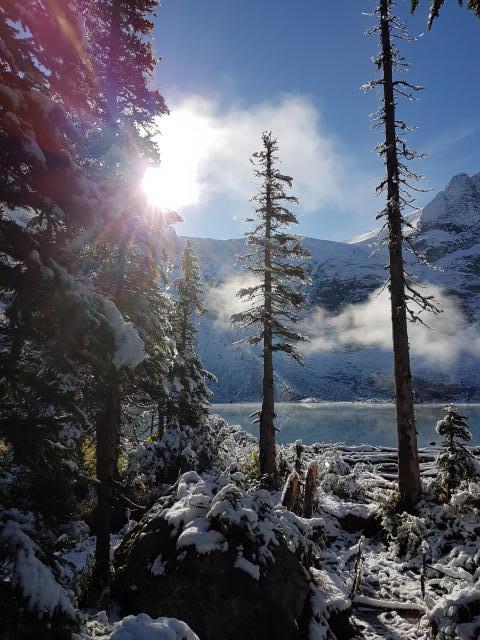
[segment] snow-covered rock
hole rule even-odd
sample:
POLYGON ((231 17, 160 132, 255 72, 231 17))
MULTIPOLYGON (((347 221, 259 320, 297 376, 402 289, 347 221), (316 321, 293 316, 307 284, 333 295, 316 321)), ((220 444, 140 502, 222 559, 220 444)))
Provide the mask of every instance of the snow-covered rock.
POLYGON ((73 635, 73 640, 116 640, 199 640, 198 636, 184 622, 174 618, 159 617, 154 619, 144 613, 135 616, 130 615, 114 622, 110 621, 106 611, 102 610, 93 615, 89 614, 85 620, 80 633, 73 635))
POLYGON ((114 591, 125 613, 145 612, 154 618, 164 615, 184 620, 202 638, 213 640, 236 640, 246 638, 293 640, 308 614, 312 584, 307 571, 319 549, 316 542, 322 523, 321 519, 306 520, 273 504, 271 493, 261 489, 246 489, 244 475, 238 472, 201 477, 191 470, 180 477, 172 494, 159 500, 133 530, 124 539, 116 551, 114 560, 116 568, 114 591))
POLYGON ((198 636, 183 622, 176 619, 163 618, 152 619, 146 614, 140 614, 136 616, 129 616, 114 625, 111 635, 108 636, 109 640, 199 640, 198 636))

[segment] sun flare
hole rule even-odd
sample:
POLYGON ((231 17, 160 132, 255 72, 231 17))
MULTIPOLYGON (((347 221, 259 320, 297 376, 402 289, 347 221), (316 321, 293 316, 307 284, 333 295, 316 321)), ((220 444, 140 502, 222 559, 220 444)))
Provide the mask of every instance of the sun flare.
POLYGON ((173 111, 171 115, 163 118, 158 122, 162 133, 156 139, 161 155, 161 164, 157 167, 150 167, 146 169, 142 186, 150 202, 156 206, 178 211, 187 206, 193 205, 199 202, 201 194, 201 186, 199 176, 202 160, 207 157, 213 137, 208 117, 204 114, 180 107, 177 111, 173 111))

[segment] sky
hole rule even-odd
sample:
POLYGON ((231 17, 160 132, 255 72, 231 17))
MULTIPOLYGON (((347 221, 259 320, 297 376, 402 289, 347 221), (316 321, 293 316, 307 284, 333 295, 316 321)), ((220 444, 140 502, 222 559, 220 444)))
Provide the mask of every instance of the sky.
MULTIPOLYGON (((374 8, 369 0, 163 0, 156 17, 154 46, 161 59, 156 72, 156 81, 171 111, 159 120, 161 167, 147 178, 148 189, 162 205, 179 210, 184 220, 177 227, 178 234, 202 237, 233 238, 242 236, 258 182, 253 177, 249 156, 260 147, 261 132, 270 129, 279 140, 281 172, 294 178, 292 194, 299 196, 297 231, 306 236, 343 241, 376 227, 375 214, 383 205, 374 188, 384 171, 374 148, 380 133, 370 130, 369 114, 376 109, 377 97, 374 92, 365 93, 359 88, 376 74, 370 58, 378 51, 377 38, 364 36, 373 19, 362 14, 374 8)), ((429 156, 413 167, 428 178, 423 187, 433 190, 417 198, 418 206, 426 204, 457 172, 476 173, 480 171, 480 81, 477 62, 480 45, 480 21, 470 12, 449 0, 429 33, 425 25, 430 0, 423 0, 415 17, 408 14, 409 1, 398 0, 398 10, 413 35, 424 34, 414 43, 401 43, 401 52, 413 64, 407 79, 425 86, 418 102, 401 102, 397 114, 418 129, 410 136, 410 145, 429 156)))

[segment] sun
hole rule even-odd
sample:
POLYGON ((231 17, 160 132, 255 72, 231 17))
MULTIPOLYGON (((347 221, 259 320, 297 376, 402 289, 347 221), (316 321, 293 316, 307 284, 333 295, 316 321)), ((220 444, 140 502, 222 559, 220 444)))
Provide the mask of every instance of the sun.
POLYGON ((186 105, 173 112, 169 116, 163 117, 158 121, 161 132, 155 139, 159 147, 161 159, 160 166, 147 168, 144 175, 142 187, 151 204, 163 208, 178 211, 185 207, 197 204, 200 200, 202 191, 200 177, 202 161, 207 158, 213 139, 210 120, 206 114, 198 111, 194 111, 186 105))

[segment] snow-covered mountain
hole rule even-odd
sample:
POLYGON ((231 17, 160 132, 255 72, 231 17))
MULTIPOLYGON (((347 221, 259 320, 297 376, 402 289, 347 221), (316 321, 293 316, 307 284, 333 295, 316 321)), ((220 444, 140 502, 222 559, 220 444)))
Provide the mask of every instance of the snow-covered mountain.
MULTIPOLYGON (((312 253, 309 263, 311 282, 306 291, 309 303, 305 321, 306 331, 313 330, 312 343, 306 350, 304 368, 279 355, 276 360, 276 373, 279 396, 284 399, 315 397, 327 400, 345 400, 392 397, 392 366, 387 335, 387 295, 377 298, 375 294, 385 282, 386 250, 378 245, 379 231, 343 243, 310 238, 303 240, 312 253)), ((412 237, 417 248, 428 257, 430 267, 420 266, 412 261, 412 269, 419 282, 431 288, 444 311, 433 323, 431 331, 412 327, 412 366, 417 393, 423 399, 480 399, 480 329, 476 323, 480 307, 480 173, 473 176, 459 174, 418 214, 411 219, 413 226, 412 237)), ((238 257, 243 251, 243 239, 221 240, 192 238, 207 289, 208 315, 201 319, 199 330, 199 349, 205 365, 220 378, 213 399, 218 402, 258 400, 261 386, 261 364, 259 351, 235 342, 242 336, 230 328, 228 318, 235 304, 235 294, 246 275, 239 264, 238 257)), ((180 238, 178 248, 179 254, 186 238, 180 238)))

